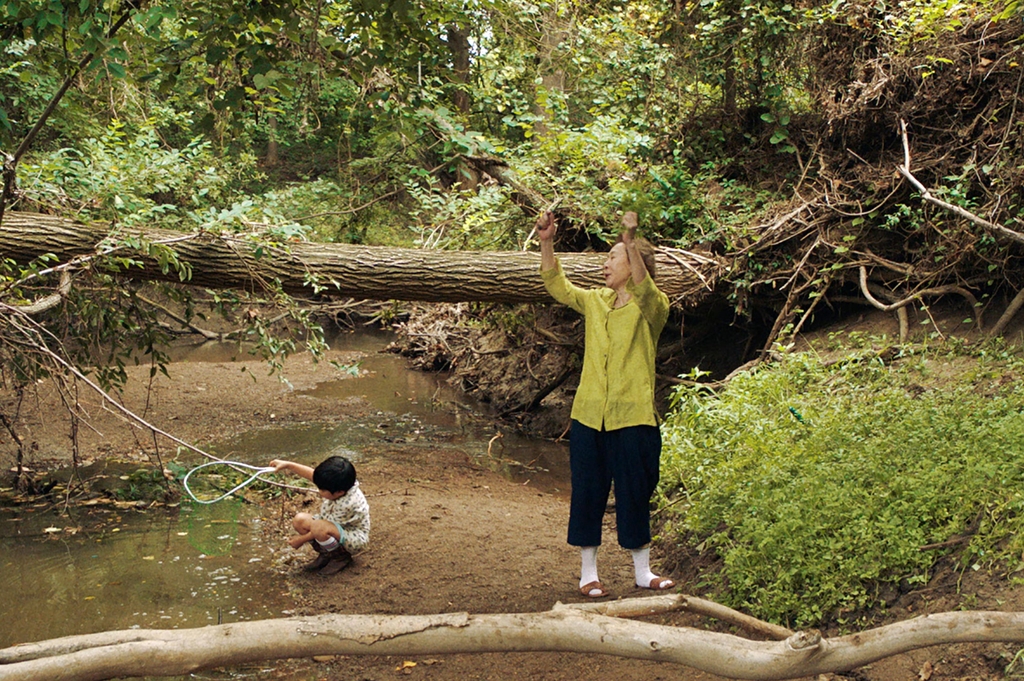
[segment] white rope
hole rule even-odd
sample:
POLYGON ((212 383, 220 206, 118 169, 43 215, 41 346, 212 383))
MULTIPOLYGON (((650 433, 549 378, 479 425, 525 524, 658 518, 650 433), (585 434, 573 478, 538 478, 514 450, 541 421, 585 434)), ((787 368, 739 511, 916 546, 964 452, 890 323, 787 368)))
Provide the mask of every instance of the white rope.
POLYGON ((190 470, 184 477, 182 481, 185 490, 194 501, 204 504, 210 504, 215 503, 224 499, 256 480, 261 475, 267 473, 274 472, 276 468, 270 467, 261 467, 233 461, 222 460, 204 463, 190 470), (203 500, 198 498, 189 487, 188 482, 189 477, 195 472, 204 468, 217 465, 227 465, 233 467, 241 467, 256 471, 249 478, 229 491, 216 498, 209 500, 203 500))

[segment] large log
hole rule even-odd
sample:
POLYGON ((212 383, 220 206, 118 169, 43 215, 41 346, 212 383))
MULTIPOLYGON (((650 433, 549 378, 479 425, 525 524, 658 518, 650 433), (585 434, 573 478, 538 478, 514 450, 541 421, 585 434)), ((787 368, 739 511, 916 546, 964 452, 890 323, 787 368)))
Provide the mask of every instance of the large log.
MULTIPOLYGON (((280 243, 268 248, 248 235, 227 232, 186 234, 161 230, 117 231, 42 214, 7 212, 0 227, 0 256, 23 264, 51 252, 62 262, 103 253, 117 240, 134 237, 143 242, 168 244, 191 269, 189 284, 211 288, 260 290, 262 281, 278 281, 285 292, 298 297, 322 295, 368 299, 449 302, 478 301, 519 303, 550 301, 538 276, 539 254, 519 252, 460 252, 297 242, 280 243), (323 289, 316 293, 309 280, 315 279, 323 289)), ((676 249, 661 249, 658 254, 658 285, 675 304, 692 304, 711 291, 724 268, 719 259, 676 249)), ((563 266, 570 278, 582 287, 602 285, 600 268, 605 256, 598 254, 560 254, 563 266)), ((162 268, 155 258, 123 248, 116 254, 138 258, 142 265, 123 271, 127 277, 178 281, 178 273, 162 268)))
MULTIPOLYGON (((258 661, 326 655, 424 655, 495 652, 577 652, 676 663, 733 679, 789 679, 850 670, 892 655, 932 645, 967 642, 1018 642, 1024 640, 1024 612, 949 612, 926 616, 835 639, 825 639, 817 632, 796 632, 784 640, 754 641, 731 634, 618 619, 591 608, 558 605, 546 613, 473 615, 466 613, 413 616, 361 615, 324 615, 224 624, 193 629, 120 631, 68 637, 0 650, 0 681, 98 681, 117 677, 182 675, 204 669, 235 666, 258 661)), ((687 595, 676 595, 674 607, 686 608, 687 595)), ((673 605, 660 603, 649 609, 658 612, 673 605)), ((610 608, 608 614, 631 614, 610 608)))

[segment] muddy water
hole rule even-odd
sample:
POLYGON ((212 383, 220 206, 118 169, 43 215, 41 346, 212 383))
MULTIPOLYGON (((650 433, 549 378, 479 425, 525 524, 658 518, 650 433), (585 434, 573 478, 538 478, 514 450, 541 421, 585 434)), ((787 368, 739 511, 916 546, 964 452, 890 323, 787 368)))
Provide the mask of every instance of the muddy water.
MULTIPOLYGON (((337 424, 290 424, 253 431, 228 441, 211 444, 211 450, 223 458, 261 465, 272 458, 287 458, 313 466, 332 452, 359 461, 360 449, 372 444, 443 446, 464 451, 472 459, 516 481, 557 495, 567 491, 569 478, 567 448, 562 444, 527 437, 496 425, 486 412, 486 407, 461 395, 438 375, 407 369, 405 359, 397 355, 378 351, 387 344, 388 336, 377 333, 362 332, 333 338, 331 346, 367 353, 351 371, 355 377, 321 382, 314 389, 300 392, 306 397, 334 402, 357 400, 370 407, 370 417, 337 424)), ((201 351, 210 358, 216 350, 210 346, 201 351)))
POLYGON ((22 642, 115 629, 196 627, 209 624, 283 616, 290 604, 288 597, 267 580, 269 552, 262 546, 257 518, 246 518, 236 500, 217 505, 186 507, 176 512, 99 509, 77 511, 66 517, 27 512, 0 514, 0 647, 22 642))
MULTIPOLYGON (((143 512, 130 505, 78 508, 66 516, 29 508, 0 510, 0 647, 69 635, 130 628, 180 628, 288 615, 293 605, 270 563, 272 551, 263 545, 256 509, 231 499, 214 504, 183 503, 179 509, 143 512)), ((499 431, 480 405, 465 401, 439 377, 406 369, 403 358, 378 352, 389 340, 378 334, 358 333, 332 339, 336 348, 365 352, 365 359, 351 370, 356 377, 322 383, 304 394, 310 399, 363 401, 371 418, 338 424, 300 424, 262 429, 207 447, 224 458, 260 465, 275 457, 314 464, 330 453, 339 453, 359 461, 364 446, 386 444, 459 447, 471 458, 518 481, 557 494, 568 489, 567 455, 563 446, 499 431)), ((238 351, 234 345, 208 344, 176 351, 175 361, 228 362, 238 351)))

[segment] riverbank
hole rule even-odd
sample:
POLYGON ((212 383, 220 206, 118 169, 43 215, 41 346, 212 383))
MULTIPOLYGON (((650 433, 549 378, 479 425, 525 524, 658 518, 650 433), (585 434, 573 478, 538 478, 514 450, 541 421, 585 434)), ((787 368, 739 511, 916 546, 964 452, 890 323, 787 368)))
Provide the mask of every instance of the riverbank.
MULTIPOLYGON (((359 476, 373 512, 372 543, 351 568, 329 579, 303 573, 299 566, 311 557, 309 552, 288 550, 289 518, 298 508, 315 508, 314 495, 281 497, 260 506, 265 570, 269 582, 291 600, 293 613, 423 614, 459 611, 477 613, 545 611, 558 602, 583 602, 576 590, 578 555, 564 540, 568 506, 564 488, 538 488, 528 475, 511 479, 443 439, 397 427, 399 414, 383 411, 356 389, 346 397, 318 397, 327 382, 365 380, 370 376, 299 356, 287 360, 283 382, 256 359, 217 356, 199 361, 177 362, 169 366, 169 378, 158 374, 150 381, 147 367, 132 367, 122 403, 158 428, 199 446, 269 429, 308 424, 365 425, 374 437, 359 446, 359 476)), ((619 681, 624 678, 676 679, 708 681, 718 678, 686 668, 583 654, 497 654, 391 657, 334 657, 314 662, 306 660, 259 665, 258 679, 388 679, 400 674, 441 681, 469 679, 585 679, 619 681)), ((176 446, 131 426, 118 411, 84 392, 80 396, 78 457, 84 463, 106 459, 130 460, 144 467, 166 466, 176 455, 176 446)), ((988 679, 1005 651, 992 646, 946 646, 893 657, 850 674, 827 677, 885 681, 900 679, 988 679)), ((67 431, 54 416, 64 408, 45 382, 24 401, 17 427, 25 437, 27 463, 34 476, 68 462, 73 454, 67 431)), ((632 584, 629 554, 615 547, 610 524, 600 556, 601 577, 616 599, 649 595, 632 584)), ((892 615, 903 620, 936 609, 956 609, 956 599, 941 599, 958 588, 955 569, 950 571, 951 582, 929 602, 921 601, 892 615)), ((699 578, 691 564, 673 563, 671 573, 684 593, 699 593, 699 578)), ((377 350, 370 347, 332 351, 328 359, 353 368, 377 350)), ((708 627, 715 623, 677 612, 654 621, 680 626, 708 627)), ((995 608, 1004 596, 994 590, 976 602, 977 609, 995 608)), ((411 385, 390 395, 399 404, 423 389, 411 385)), ((56 508, 70 499, 57 488, 44 497, 56 508)), ((1 442, 5 468, 10 468, 11 442, 1 442)), ((655 564, 664 561, 664 544, 654 547, 655 564)), ((73 479, 67 466, 54 475, 65 482, 73 479)))

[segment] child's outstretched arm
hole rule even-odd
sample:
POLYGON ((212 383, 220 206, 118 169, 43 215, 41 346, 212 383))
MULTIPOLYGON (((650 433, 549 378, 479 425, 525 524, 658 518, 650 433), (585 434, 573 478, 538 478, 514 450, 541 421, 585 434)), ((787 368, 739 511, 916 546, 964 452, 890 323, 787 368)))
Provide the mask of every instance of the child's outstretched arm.
POLYGON ((311 481, 313 480, 313 473, 314 469, 308 466, 285 460, 276 459, 269 462, 269 466, 273 467, 275 472, 288 471, 294 474, 311 481))

